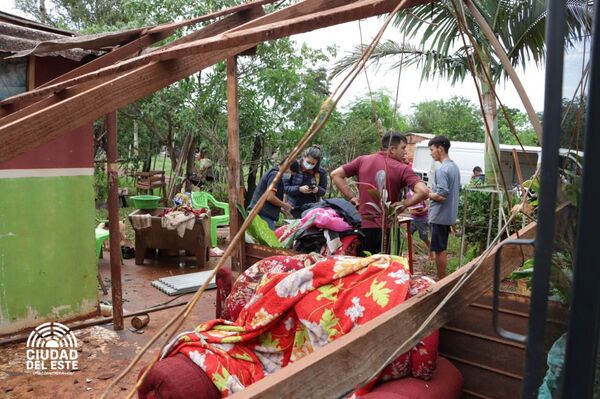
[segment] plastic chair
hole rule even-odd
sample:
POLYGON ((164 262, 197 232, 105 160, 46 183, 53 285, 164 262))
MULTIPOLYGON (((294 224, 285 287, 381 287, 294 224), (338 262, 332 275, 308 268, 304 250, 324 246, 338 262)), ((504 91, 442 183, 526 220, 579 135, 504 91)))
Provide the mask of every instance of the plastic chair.
MULTIPOLYGON (((101 228, 95 228, 96 245, 96 249, 97 259, 101 257, 102 251, 102 245, 105 240, 109 237, 109 231, 101 228)), ((105 286, 99 271, 98 269, 97 278, 98 282, 104 294, 109 294, 105 286)))
POLYGON ((98 228, 95 229, 96 245, 96 250, 97 258, 101 258, 100 257, 102 253, 102 245, 105 240, 109 237, 109 231, 104 229, 98 228))
POLYGON ((217 227, 225 226, 229 226, 230 221, 229 210, 229 205, 224 202, 217 201, 211 194, 206 192, 197 191, 192 193, 192 206, 194 209, 205 208, 210 209, 210 205, 216 208, 222 209, 224 213, 223 215, 211 216, 210 220, 211 238, 211 245, 213 248, 217 246, 217 227))

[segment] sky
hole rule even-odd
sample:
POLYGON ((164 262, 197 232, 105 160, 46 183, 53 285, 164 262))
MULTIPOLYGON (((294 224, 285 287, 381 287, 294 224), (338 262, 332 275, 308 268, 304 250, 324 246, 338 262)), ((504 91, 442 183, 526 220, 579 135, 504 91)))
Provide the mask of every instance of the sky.
MULTIPOLYGON (((398 97, 399 106, 402 113, 410 113, 413 104, 428 100, 447 99, 453 96, 463 96, 478 105, 477 91, 469 75, 464 81, 453 86, 447 82, 439 79, 421 82, 420 71, 415 67, 406 67, 402 69, 398 97)), ((338 46, 337 59, 344 57, 356 46, 361 43, 360 31, 362 30, 362 43, 369 43, 376 34, 383 23, 382 19, 375 17, 360 21, 360 29, 357 21, 339 25, 293 36, 294 40, 307 43, 312 48, 324 48, 333 44, 338 46)), ((539 68, 535 65, 528 65, 525 71, 518 68, 517 72, 525 88, 536 111, 542 111, 545 75, 543 67, 539 68)), ((398 69, 391 71, 384 63, 379 68, 371 67, 366 71, 373 92, 385 90, 395 99, 398 80, 398 69)), ((563 97, 571 97, 581 75, 583 48, 578 48, 568 53, 565 58, 565 67, 563 97)), ((343 108, 355 99, 368 93, 367 81, 364 73, 360 73, 338 105, 343 108)), ((511 82, 507 81, 497 87, 498 96, 506 106, 517 108, 524 110, 520 99, 511 82)), ((392 26, 389 26, 382 39, 402 40, 402 34, 392 26)), ((0 11, 18 14, 14 7, 14 0, 0 0, 0 11)), ((337 86, 342 77, 332 79, 332 88, 337 86)), ((332 59, 331 66, 336 61, 332 59)))

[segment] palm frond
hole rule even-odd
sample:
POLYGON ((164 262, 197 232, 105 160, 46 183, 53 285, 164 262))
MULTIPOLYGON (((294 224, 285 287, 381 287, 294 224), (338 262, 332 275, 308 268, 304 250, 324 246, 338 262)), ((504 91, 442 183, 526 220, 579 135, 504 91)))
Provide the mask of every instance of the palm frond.
MULTIPOLYGON (((390 40, 380 42, 373 52, 367 64, 377 66, 381 62, 388 60, 398 60, 391 65, 391 69, 395 69, 414 65, 421 68, 421 79, 425 80, 437 77, 450 79, 454 83, 461 81, 465 78, 468 69, 467 52, 470 50, 462 47, 455 52, 449 55, 444 55, 434 50, 426 50, 422 48, 418 48, 410 44, 403 44, 390 40), (404 57, 399 56, 404 53, 404 57)), ((352 52, 337 62, 331 72, 332 76, 336 76, 354 65, 358 60, 366 47, 366 45, 355 47, 352 52)))
MULTIPOLYGON (((384 59, 404 58, 400 66, 400 61, 393 64, 392 68, 413 65, 422 68, 422 80, 434 77, 449 78, 453 84, 463 80, 468 70, 466 54, 473 49, 463 49, 452 0, 440 0, 435 3, 412 7, 409 12, 399 13, 393 24, 410 39, 420 37, 417 46, 408 44, 404 46, 392 41, 381 42, 374 51, 368 63, 377 65, 384 59)), ((545 58, 545 35, 548 0, 471 0, 490 26, 507 53, 513 66, 524 65, 531 61, 541 66, 545 58)), ((573 46, 585 36, 590 34, 592 19, 593 0, 566 0, 568 29, 566 39, 566 46, 573 46)), ((483 54, 494 81, 507 76, 480 28, 468 11, 464 14, 467 26, 477 45, 483 54)), ((336 63, 332 72, 334 76, 339 74, 357 61, 363 49, 358 46, 347 56, 336 63)))

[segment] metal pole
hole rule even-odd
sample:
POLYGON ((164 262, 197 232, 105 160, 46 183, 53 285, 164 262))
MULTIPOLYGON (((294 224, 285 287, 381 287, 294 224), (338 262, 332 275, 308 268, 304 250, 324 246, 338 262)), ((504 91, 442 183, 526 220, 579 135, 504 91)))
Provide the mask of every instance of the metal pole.
MULTIPOLYGON (((150 313, 169 309, 180 306, 187 305, 188 302, 183 302, 179 303, 160 305, 122 315, 127 318, 150 313)), ((72 331, 78 330, 94 326, 107 324, 113 322, 113 317, 109 317, 105 318, 97 319, 66 325, 72 331)), ((0 347, 12 344, 26 341, 31 333, 21 335, 0 339, 0 347)))
POLYGON ((486 247, 487 249, 490 245, 491 238, 492 222, 492 218, 495 200, 495 192, 492 192, 490 204, 490 208, 488 220, 488 229, 487 236, 486 247))
POLYGON ((597 259, 597 241, 594 229, 600 219, 600 210, 598 206, 600 202, 600 159, 592 154, 600 152, 600 138, 597 131, 600 121, 600 35, 599 29, 600 8, 596 2, 594 13, 594 25, 592 39, 591 69, 585 135, 585 157, 583 167, 582 192, 578 218, 572 305, 570 316, 565 363, 565 375, 562 398, 592 398, 598 343, 600 312, 600 272, 597 259))
POLYGON ((114 330, 123 330, 124 326, 123 316, 122 295, 121 268, 121 259, 119 218, 118 177, 117 154, 117 120, 116 111, 107 114, 106 120, 108 131, 108 152, 107 157, 108 161, 107 168, 108 172, 109 192, 108 198, 110 246, 111 284, 112 304, 113 306, 114 330))
POLYGON ((546 21, 546 68, 542 158, 537 228, 535 243, 534 268, 526 351, 526 357, 521 398, 537 398, 543 372, 545 368, 544 341, 547 312, 547 301, 555 232, 555 219, 556 197, 558 177, 561 122, 564 39, 566 30, 565 7, 565 0, 548 2, 548 15, 546 21))
POLYGON ((465 243, 465 239, 466 233, 465 235, 466 223, 467 208, 468 200, 468 190, 464 189, 463 210, 463 214, 461 230, 461 241, 459 261, 459 268, 462 267, 465 248, 464 249, 465 243))
POLYGON ((503 207, 503 193, 504 192, 500 191, 498 193, 499 204, 498 213, 498 233, 499 235, 502 229, 502 225, 503 207))

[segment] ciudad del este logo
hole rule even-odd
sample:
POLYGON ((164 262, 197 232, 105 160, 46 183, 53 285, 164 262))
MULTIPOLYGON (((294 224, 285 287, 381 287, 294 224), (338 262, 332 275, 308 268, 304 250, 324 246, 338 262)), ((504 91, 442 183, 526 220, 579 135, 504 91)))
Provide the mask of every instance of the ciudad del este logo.
POLYGON ((54 322, 49 322, 40 325, 29 335, 26 346, 26 371, 49 374, 56 373, 66 373, 78 369, 78 362, 77 339, 71 330, 66 326, 60 323, 54 322))

